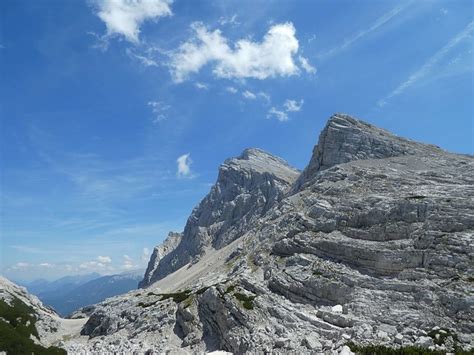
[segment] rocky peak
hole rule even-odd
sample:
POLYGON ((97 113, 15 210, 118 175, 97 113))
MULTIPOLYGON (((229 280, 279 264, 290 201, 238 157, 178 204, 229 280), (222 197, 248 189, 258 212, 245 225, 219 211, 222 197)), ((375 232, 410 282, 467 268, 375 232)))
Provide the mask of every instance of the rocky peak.
POLYGON ((161 256, 159 261, 156 265, 156 260, 150 260, 151 268, 140 285, 144 287, 176 270, 192 261, 196 261, 208 246, 218 249, 228 244, 242 235, 250 224, 262 216, 276 203, 281 199, 299 175, 299 171, 289 166, 285 161, 259 149, 250 148, 243 151, 241 155, 235 158, 228 159, 220 166, 217 181, 207 196, 194 209, 186 224, 182 238, 176 248, 161 256))
POLYGON ((387 131, 360 120, 354 118, 346 114, 335 113, 328 121, 319 138, 318 144, 314 147, 312 156, 308 165, 299 178, 295 185, 297 191, 308 180, 313 178, 317 172, 330 168, 335 165, 356 160, 377 159, 408 155, 428 153, 434 150, 440 150, 434 146, 423 144, 399 137, 387 131))

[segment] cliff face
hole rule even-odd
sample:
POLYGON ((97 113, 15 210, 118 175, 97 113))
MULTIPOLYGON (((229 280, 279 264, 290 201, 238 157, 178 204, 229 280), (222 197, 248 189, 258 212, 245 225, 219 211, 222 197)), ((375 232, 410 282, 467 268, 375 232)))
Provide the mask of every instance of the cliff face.
POLYGON ((298 179, 296 171, 277 159, 260 151, 246 151, 241 157, 226 161, 220 169, 218 181, 209 194, 193 212, 187 223, 182 240, 174 251, 162 258, 148 288, 106 301, 96 307, 82 332, 105 349, 112 344, 126 344, 122 349, 203 351, 224 350, 235 353, 256 352, 347 352, 344 343, 374 344, 392 347, 416 346, 443 351, 452 350, 456 347, 473 349, 474 305, 472 277, 474 270, 474 157, 447 153, 435 147, 406 140, 346 115, 336 114, 328 121, 307 167, 298 179), (170 254, 180 262, 171 267, 166 260, 170 254), (142 342, 134 348, 125 347, 142 342))
POLYGON ((296 179, 299 173, 296 169, 291 168, 286 162, 259 149, 246 149, 239 157, 226 160, 220 167, 217 181, 209 193, 192 212, 186 224, 182 237, 173 239, 156 248, 157 252, 152 255, 145 277, 140 286, 145 287, 175 271, 190 262, 196 262, 205 252, 207 248, 220 249, 239 237, 254 223, 261 217, 276 203, 281 199, 284 193, 296 179))
POLYGON ((407 155, 421 154, 436 150, 436 147, 418 143, 410 140, 398 137, 385 130, 379 128, 345 114, 335 114, 330 119, 321 133, 319 139, 318 144, 314 147, 312 157, 308 165, 303 172, 295 185, 297 189, 313 178, 317 172, 327 169, 335 165, 357 160, 378 159, 407 155))

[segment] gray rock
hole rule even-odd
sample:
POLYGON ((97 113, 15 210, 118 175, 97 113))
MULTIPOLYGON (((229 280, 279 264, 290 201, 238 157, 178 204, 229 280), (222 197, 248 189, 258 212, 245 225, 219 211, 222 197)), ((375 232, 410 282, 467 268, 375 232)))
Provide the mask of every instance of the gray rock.
MULTIPOLYGON (((65 347, 73 353, 91 349, 94 340, 102 350, 115 338, 126 338, 118 346, 128 352, 145 348, 158 352, 179 351, 193 353, 222 350, 238 353, 288 352, 303 353, 323 350, 327 353, 350 352, 342 346, 349 340, 361 344, 381 344, 399 347, 415 343, 426 348, 433 346, 433 339, 426 334, 436 326, 448 329, 462 341, 458 343, 467 351, 473 345, 469 337, 474 331, 474 301, 471 276, 474 272, 474 160, 472 156, 447 153, 433 146, 412 142, 345 115, 337 114, 330 119, 307 167, 298 179, 298 172, 277 158, 257 150, 249 150, 222 165, 216 185, 190 216, 178 246, 150 268, 147 289, 110 299, 95 306, 83 331, 92 338, 84 345, 67 340, 65 347), (162 288, 183 297, 162 299, 158 294, 162 288), (132 345, 133 339, 143 341, 144 346, 132 345)), ((446 351, 453 351, 453 343, 447 340, 446 351)))

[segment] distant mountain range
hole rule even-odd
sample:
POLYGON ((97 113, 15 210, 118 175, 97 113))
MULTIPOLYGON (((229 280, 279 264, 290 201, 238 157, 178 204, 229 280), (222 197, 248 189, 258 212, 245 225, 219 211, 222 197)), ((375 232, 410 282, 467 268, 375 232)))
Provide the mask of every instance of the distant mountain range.
POLYGON ((136 270, 120 274, 103 276, 99 274, 95 273, 80 275, 67 276, 54 281, 49 281, 42 279, 37 280, 27 283, 20 284, 26 287, 29 292, 35 295, 45 304, 51 307, 64 317, 76 310, 85 306, 103 301, 107 298, 121 294, 137 288, 139 282, 143 277, 143 270, 136 270))

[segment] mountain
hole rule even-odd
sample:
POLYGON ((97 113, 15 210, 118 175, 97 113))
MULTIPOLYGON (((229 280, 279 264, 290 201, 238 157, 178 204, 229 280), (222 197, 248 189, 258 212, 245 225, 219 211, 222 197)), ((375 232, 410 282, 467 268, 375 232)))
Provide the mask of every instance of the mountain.
POLYGON ((0 276, 0 352, 11 354, 66 354, 66 351, 57 346, 64 338, 71 337, 71 334, 76 334, 85 322, 85 319, 73 320, 63 320, 52 310, 41 303, 38 298, 28 293, 25 288, 18 286, 6 279, 0 276))
POLYGON ((103 301, 107 298, 128 292, 137 288, 139 281, 143 279, 143 274, 142 270, 135 270, 135 271, 114 275, 101 276, 98 274, 94 274, 78 276, 68 276, 43 286, 42 290, 36 294, 41 301, 51 307, 61 315, 66 316, 79 309, 86 306, 103 301), (63 284, 63 289, 57 287, 63 284))
POLYGON ((335 114, 328 121, 320 136, 307 167, 300 173, 282 160, 258 149, 249 149, 220 166, 216 184, 191 214, 182 233, 171 234, 162 246, 155 249, 140 289, 108 299, 83 311, 88 316, 80 334, 64 342, 63 347, 72 353, 101 351, 105 352, 144 353, 229 351, 236 354, 251 353, 320 353, 333 354, 370 353, 395 353, 390 349, 401 349, 398 353, 437 353, 471 351, 474 347, 473 259, 474 255, 474 156, 447 153, 437 147, 408 140, 344 114, 335 114))
POLYGON ((239 157, 226 160, 220 167, 217 181, 209 193, 192 212, 187 221, 183 234, 179 238, 172 234, 162 246, 168 246, 170 242, 169 238, 174 238, 174 247, 170 248, 167 254, 153 253, 144 280, 140 283, 140 287, 145 287, 189 263, 196 263, 206 252, 208 248, 220 248, 230 243, 241 236, 245 231, 269 210, 271 206, 283 196, 284 191, 288 189, 300 173, 283 160, 261 150, 257 149, 246 149, 239 157))
POLYGON ((101 275, 97 273, 89 273, 91 274, 77 275, 72 275, 61 278, 53 281, 49 281, 42 279, 35 280, 31 282, 25 283, 17 283, 22 286, 26 287, 29 292, 38 296, 41 298, 45 298, 57 296, 61 294, 65 294, 69 292, 73 289, 87 282, 100 277, 101 275))

